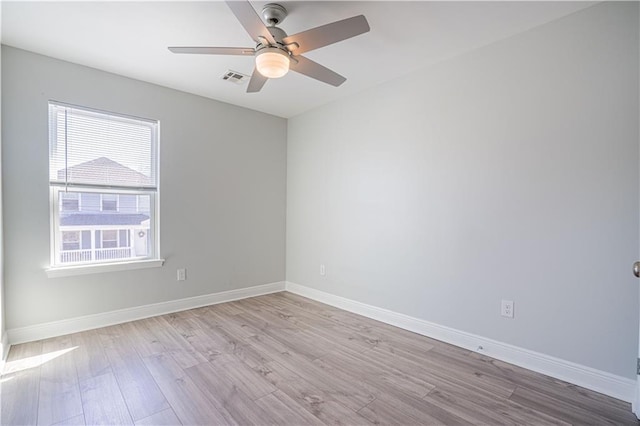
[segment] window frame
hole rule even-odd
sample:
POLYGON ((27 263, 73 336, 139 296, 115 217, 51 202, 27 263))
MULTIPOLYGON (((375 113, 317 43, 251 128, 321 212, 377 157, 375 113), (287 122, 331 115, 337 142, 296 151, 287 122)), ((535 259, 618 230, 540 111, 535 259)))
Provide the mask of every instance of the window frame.
MULTIPOLYGON (((103 114, 114 117, 148 123, 151 130, 151 165, 155 179, 155 188, 134 188, 122 186, 92 185, 73 183, 62 184, 58 182, 49 181, 50 195, 50 263, 46 270, 48 277, 54 277, 92 273, 108 272, 114 270, 127 270, 161 266, 164 262, 160 255, 159 196, 160 189, 159 184, 159 141, 160 125, 159 121, 142 118, 53 101, 49 101, 48 106, 72 108, 76 110, 85 111, 91 114, 103 114), (61 192, 69 192, 78 193, 78 213, 80 209, 80 201, 83 193, 112 194, 116 196, 116 212, 120 212, 119 198, 120 194, 136 195, 136 200, 141 196, 149 196, 149 241, 147 255, 133 258, 113 259, 106 261, 96 261, 72 263, 68 264, 60 262, 62 249, 62 231, 60 227, 60 221, 61 215, 70 212, 62 209, 61 192)), ((49 123, 49 146, 57 130, 52 128, 49 123)), ((103 212, 103 197, 100 196, 100 211, 103 212)), ((113 229, 123 229, 122 225, 114 225, 113 229)), ((74 231, 73 227, 69 227, 64 231, 74 231)), ((80 245, 82 245, 82 235, 80 235, 80 245)), ((115 232, 119 240, 119 231, 115 232)), ((76 227, 81 230, 87 227, 76 227)), ((47 115, 51 119, 51 112, 47 115)))

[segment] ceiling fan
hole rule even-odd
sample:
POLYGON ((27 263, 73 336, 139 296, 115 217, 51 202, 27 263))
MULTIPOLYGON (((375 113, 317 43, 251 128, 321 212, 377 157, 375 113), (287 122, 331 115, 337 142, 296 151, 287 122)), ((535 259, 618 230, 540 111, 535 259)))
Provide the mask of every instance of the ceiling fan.
POLYGON ((269 26, 266 26, 248 1, 225 1, 247 32, 257 44, 255 48, 225 47, 168 47, 172 53, 255 56, 255 67, 247 88, 248 93, 259 92, 269 78, 278 78, 284 76, 290 69, 297 72, 320 81, 337 87, 346 81, 346 78, 327 68, 301 55, 306 52, 326 46, 370 31, 369 24, 364 16, 360 15, 324 25, 289 36, 276 25, 282 22, 287 15, 286 9, 279 4, 269 3, 262 8, 262 15, 269 26))

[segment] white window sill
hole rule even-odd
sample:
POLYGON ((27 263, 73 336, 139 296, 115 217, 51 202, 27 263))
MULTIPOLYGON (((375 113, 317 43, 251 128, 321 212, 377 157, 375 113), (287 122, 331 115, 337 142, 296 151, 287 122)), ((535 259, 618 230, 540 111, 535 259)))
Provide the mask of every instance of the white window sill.
POLYGON ((144 260, 127 262, 94 264, 58 267, 52 267, 46 270, 48 278, 53 278, 80 275, 101 273, 108 272, 128 270, 143 269, 147 268, 160 267, 164 264, 164 259, 153 259, 149 260, 144 260))

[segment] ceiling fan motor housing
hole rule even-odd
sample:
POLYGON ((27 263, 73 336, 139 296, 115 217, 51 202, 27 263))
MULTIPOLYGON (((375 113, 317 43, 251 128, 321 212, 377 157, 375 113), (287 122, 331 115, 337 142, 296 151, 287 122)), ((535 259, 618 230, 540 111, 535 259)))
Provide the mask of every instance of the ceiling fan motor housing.
POLYGON ((285 31, 279 28, 274 26, 269 26, 271 27, 266 27, 276 41, 276 45, 271 45, 267 40, 261 37, 260 40, 255 49, 257 56, 260 51, 266 48, 271 48, 280 50, 287 55, 290 56, 290 48, 284 44, 283 39, 288 36, 285 31))
MULTIPOLYGON (((285 31, 278 27, 272 26, 271 27, 267 27, 268 30, 272 35, 278 44, 284 46, 283 41, 282 41, 287 35, 285 31)), ((266 43, 261 43, 264 44, 266 43)))
POLYGON ((282 22, 287 16, 287 12, 285 8, 281 5, 274 3, 269 3, 264 6, 262 10, 262 15, 269 26, 274 26, 282 22))

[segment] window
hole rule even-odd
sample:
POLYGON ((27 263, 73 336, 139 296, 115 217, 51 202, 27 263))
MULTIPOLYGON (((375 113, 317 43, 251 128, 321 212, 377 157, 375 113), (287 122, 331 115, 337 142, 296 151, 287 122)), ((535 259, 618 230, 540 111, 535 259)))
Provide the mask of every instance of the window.
POLYGON ((104 211, 118 211, 118 195, 116 194, 101 194, 101 210, 104 211))
POLYGON ((117 238, 118 234, 116 230, 105 230, 103 231, 102 232, 102 248, 113 248, 118 247, 117 240, 117 238))
POLYGON ((80 231, 62 231, 62 243, 63 251, 78 250, 80 249, 80 231))
POLYGON ((99 248, 120 248, 125 247, 125 248, 130 246, 130 237, 129 239, 130 231, 127 229, 111 229, 107 230, 96 231, 100 233, 96 239, 98 242, 99 248))
POLYGON ((52 268, 58 267, 99 263, 116 263, 159 259, 157 218, 158 164, 158 122, 51 102, 49 106, 50 157, 51 219, 51 262, 52 268))
POLYGON ((80 198, 78 193, 69 192, 61 193, 61 203, 60 203, 62 211, 80 211, 80 198))

